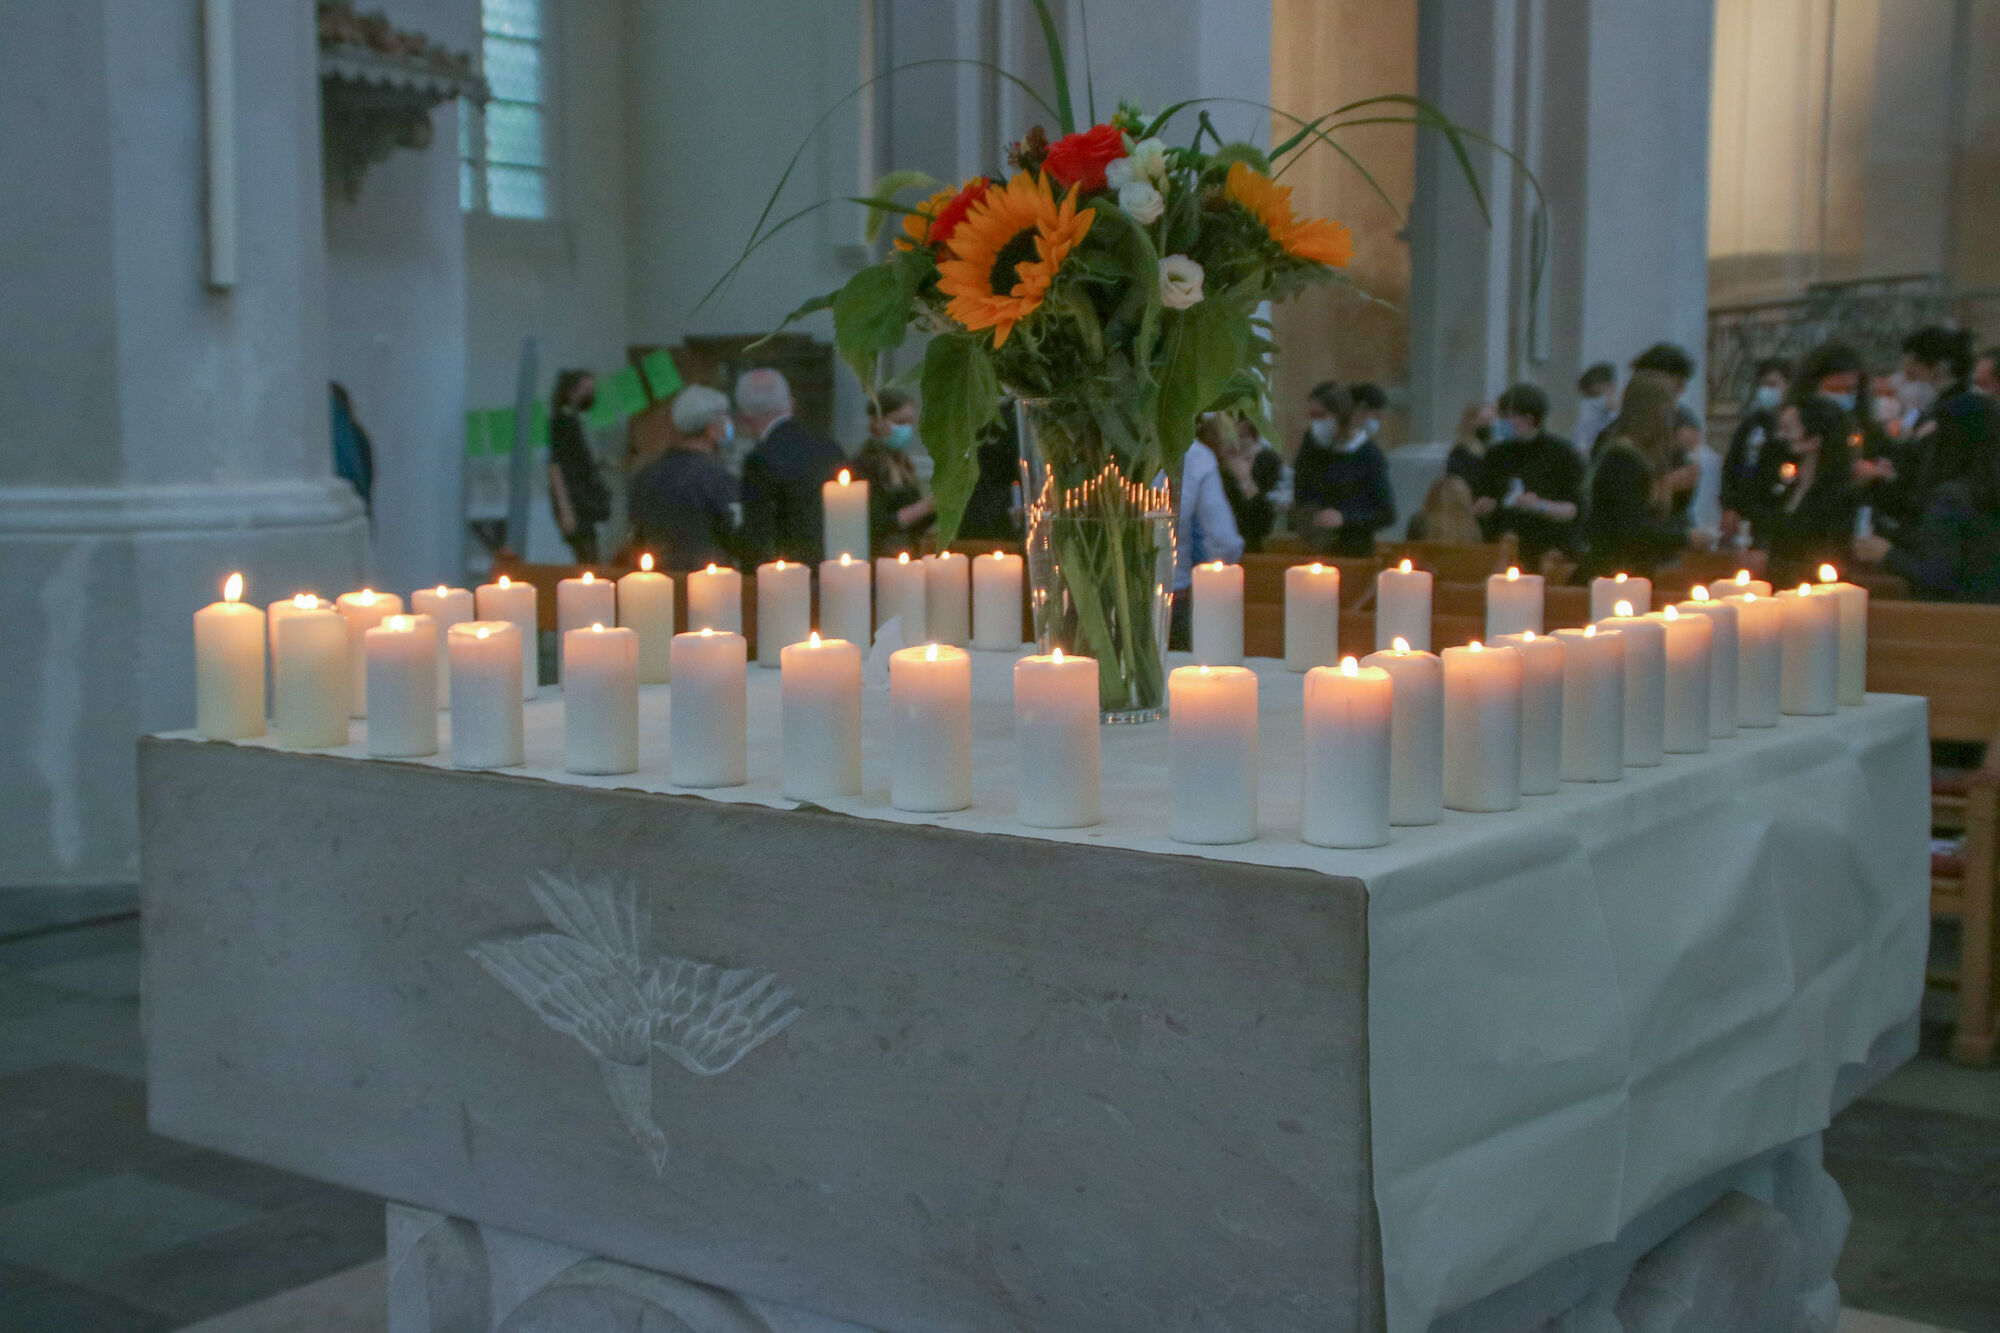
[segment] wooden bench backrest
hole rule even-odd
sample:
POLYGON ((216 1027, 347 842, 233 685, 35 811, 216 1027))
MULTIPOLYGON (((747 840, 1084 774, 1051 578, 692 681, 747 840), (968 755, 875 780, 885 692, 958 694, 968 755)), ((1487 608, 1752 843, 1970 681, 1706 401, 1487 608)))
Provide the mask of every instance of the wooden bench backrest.
POLYGON ((1870 640, 1884 639, 2000 648, 2000 606, 1991 605, 1898 601, 1875 602, 1870 600, 1870 640))
POLYGON ((1245 603, 1264 603, 1283 606, 1285 572, 1293 566, 1318 562, 1341 570, 1341 598, 1343 606, 1353 606, 1371 591, 1377 562, 1369 558, 1341 558, 1302 556, 1297 553, 1246 553, 1241 562, 1245 572, 1245 603))
POLYGON ((1510 534, 1508 539, 1498 543, 1472 545, 1440 542, 1384 542, 1376 544, 1376 561, 1383 566, 1392 566, 1407 557, 1415 568, 1431 571, 1439 581, 1478 582, 1491 573, 1502 572, 1510 565, 1519 565, 1518 546, 1510 534))
POLYGON ((1931 739, 1985 744, 2000 734, 2000 644, 1979 646, 1884 638, 1870 634, 1866 687, 1875 692, 1921 695, 1930 701, 1929 726, 1931 739))

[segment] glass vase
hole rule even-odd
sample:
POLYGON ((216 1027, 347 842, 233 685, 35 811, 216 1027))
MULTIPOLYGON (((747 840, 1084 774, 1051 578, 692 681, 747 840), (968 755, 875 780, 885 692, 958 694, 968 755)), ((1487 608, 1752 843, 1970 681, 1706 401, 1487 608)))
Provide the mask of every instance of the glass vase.
POLYGON ((1129 456, 1158 457, 1158 449, 1146 447, 1152 424, 1146 415, 1119 403, 1054 404, 1047 400, 1020 399, 1017 406, 1022 492, 1026 510, 1026 564, 1037 651, 1091 657, 1099 662, 1100 716, 1106 724, 1156 721, 1164 712, 1166 686, 1165 660, 1175 560, 1171 498, 1166 490, 1127 476, 1129 456), (1126 446, 1122 451, 1107 440, 1107 429, 1121 437, 1126 446))

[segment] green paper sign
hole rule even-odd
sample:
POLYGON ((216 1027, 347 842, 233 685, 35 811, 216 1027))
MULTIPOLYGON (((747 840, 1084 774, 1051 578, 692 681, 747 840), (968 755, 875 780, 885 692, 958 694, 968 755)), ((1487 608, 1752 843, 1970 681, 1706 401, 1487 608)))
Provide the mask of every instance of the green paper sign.
POLYGON ((676 363, 668 349, 660 348, 650 353, 642 360, 641 369, 654 401, 667 400, 680 391, 683 385, 676 363))
POLYGON ((599 396, 610 398, 615 404, 618 415, 628 417, 643 412, 651 404, 638 371, 632 367, 628 366, 621 369, 600 385, 599 396))
POLYGON ((594 397, 592 405, 583 415, 584 422, 591 430, 600 431, 608 429, 615 425, 619 417, 618 405, 609 393, 600 388, 594 397))

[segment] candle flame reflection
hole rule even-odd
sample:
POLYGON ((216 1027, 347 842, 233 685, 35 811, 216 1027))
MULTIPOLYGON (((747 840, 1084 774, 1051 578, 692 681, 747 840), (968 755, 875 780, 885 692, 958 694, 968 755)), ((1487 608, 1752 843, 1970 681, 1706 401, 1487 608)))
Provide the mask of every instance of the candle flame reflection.
POLYGON ((225 582, 223 589, 223 599, 227 602, 234 603, 240 601, 244 584, 243 576, 238 572, 230 575, 225 582))
POLYGON ((1614 604, 1614 615, 1621 618, 1632 618, 1634 614, 1633 604, 1627 600, 1620 600, 1614 604))

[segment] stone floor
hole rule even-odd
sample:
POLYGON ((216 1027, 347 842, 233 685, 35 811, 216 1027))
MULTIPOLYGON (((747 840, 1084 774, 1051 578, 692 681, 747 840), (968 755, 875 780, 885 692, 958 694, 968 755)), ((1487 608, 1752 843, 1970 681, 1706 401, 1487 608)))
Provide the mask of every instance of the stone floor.
MULTIPOLYGON (((138 1019, 138 936, 130 890, 106 889, 83 900, 83 920, 65 925, 61 906, 0 893, 0 1333, 59 1330, 63 1333, 379 1333, 383 1328, 383 1211, 378 1200, 151 1135, 144 1126, 143 1054, 138 1019)), ((1837 1120, 1827 1139, 1827 1164, 1847 1193, 1856 1217, 1838 1277, 1849 1306, 1841 1333, 2000 1333, 2000 1069, 1961 1069, 1940 1059, 1943 1029, 1927 1029, 1925 1053, 1837 1120)))

